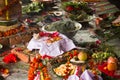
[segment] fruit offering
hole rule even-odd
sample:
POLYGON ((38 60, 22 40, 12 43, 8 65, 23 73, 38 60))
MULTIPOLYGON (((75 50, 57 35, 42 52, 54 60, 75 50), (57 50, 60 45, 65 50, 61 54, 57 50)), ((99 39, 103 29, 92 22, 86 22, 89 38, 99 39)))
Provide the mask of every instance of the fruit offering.
POLYGON ((109 63, 117 63, 117 58, 115 57, 110 56, 107 61, 109 63))
POLYGON ((107 61, 107 68, 109 71, 113 71, 117 70, 117 58, 115 57, 110 56, 107 61))
POLYGON ((108 71, 113 71, 117 70, 117 64, 115 63, 111 63, 107 64, 107 67, 108 71))
POLYGON ((78 59, 81 61, 86 61, 87 59, 87 53, 83 51, 80 51, 78 54, 78 59))
POLYGON ((40 80, 51 80, 51 78, 48 72, 48 70, 46 66, 46 65, 43 64, 42 60, 40 55, 38 55, 35 57, 34 58, 30 63, 30 66, 28 72, 28 80, 34 80, 36 75, 37 75, 38 71, 40 75, 40 80))
POLYGON ((115 55, 113 53, 103 52, 97 52, 92 54, 92 58, 96 60, 97 62, 101 61, 100 62, 107 59, 108 57, 113 56, 115 55))
POLYGON ((67 64, 62 64, 58 67, 53 69, 55 73, 59 76, 63 76, 70 75, 72 71, 75 71, 76 67, 77 66, 75 66, 70 63, 65 63, 67 64))

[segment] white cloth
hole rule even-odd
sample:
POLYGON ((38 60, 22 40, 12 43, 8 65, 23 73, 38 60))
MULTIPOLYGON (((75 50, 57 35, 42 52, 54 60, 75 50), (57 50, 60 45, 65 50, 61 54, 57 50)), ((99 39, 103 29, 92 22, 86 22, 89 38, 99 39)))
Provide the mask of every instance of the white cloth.
POLYGON ((76 75, 73 75, 69 76, 67 80, 79 80, 79 77, 76 75))
POLYGON ((40 72, 38 72, 34 79, 35 80, 40 80, 40 72))
POLYGON ((64 35, 63 34, 59 34, 60 38, 61 37, 63 38, 58 41, 56 41, 52 43, 48 43, 45 41, 49 38, 47 37, 41 37, 40 39, 36 39, 32 38, 28 44, 27 48, 32 51, 32 50, 37 49, 39 49, 39 53, 43 56, 45 55, 53 57, 55 57, 62 54, 62 53, 70 50, 74 48, 76 48, 76 47, 72 40, 68 38, 64 35))
MULTIPOLYGON (((95 75, 89 71, 87 70, 86 70, 81 74, 80 79, 85 80, 95 80, 93 78, 95 75)), ((103 80, 99 75, 98 77, 99 79, 97 80, 103 80)))

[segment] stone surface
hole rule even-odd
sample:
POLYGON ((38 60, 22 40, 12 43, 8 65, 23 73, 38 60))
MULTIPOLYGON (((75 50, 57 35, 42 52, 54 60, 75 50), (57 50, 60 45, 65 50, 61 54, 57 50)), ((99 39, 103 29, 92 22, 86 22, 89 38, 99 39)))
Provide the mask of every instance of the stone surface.
POLYGON ((28 77, 27 71, 23 70, 19 69, 21 70, 17 70, 13 72, 11 72, 9 76, 4 79, 8 80, 28 80, 27 75, 28 77))
POLYGON ((109 45, 113 46, 114 48, 114 50, 117 56, 120 58, 120 39, 112 39, 114 40, 110 40, 110 41, 106 43, 109 45))
POLYGON ((95 36, 96 35, 88 30, 79 30, 72 39, 74 41, 75 45, 79 47, 83 47, 89 44, 95 43, 95 42, 99 39, 95 36))
POLYGON ((28 80, 28 74, 29 64, 27 63, 21 62, 23 61, 17 61, 19 62, 7 64, 3 63, 2 58, 3 57, 0 57, 0 61, 3 67, 9 69, 9 74, 6 78, 5 76, 5 80, 28 80))

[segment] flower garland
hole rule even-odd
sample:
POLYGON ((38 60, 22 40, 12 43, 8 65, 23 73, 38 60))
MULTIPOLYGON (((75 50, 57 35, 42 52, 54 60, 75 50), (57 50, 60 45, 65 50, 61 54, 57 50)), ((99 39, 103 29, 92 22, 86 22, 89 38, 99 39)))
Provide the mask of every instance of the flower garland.
POLYGON ((16 4, 21 0, 11 0, 11 2, 4 7, 4 8, 0 10, 0 15, 1 17, 4 13, 5 12, 12 7, 14 7, 10 5, 15 5, 16 4))
POLYGON ((73 71, 70 71, 70 59, 71 59, 76 56, 78 55, 78 50, 72 50, 71 52, 67 52, 68 56, 66 64, 66 69, 64 73, 65 73, 65 76, 62 77, 66 80, 67 80, 70 74, 73 74, 74 69, 73 71))
POLYGON ((47 67, 42 63, 41 56, 38 56, 34 58, 32 62, 30 62, 30 67, 28 73, 28 80, 34 80, 34 79, 36 75, 38 71, 40 75, 40 77, 41 79, 39 80, 51 80, 51 78, 49 74, 48 73, 47 67))
POLYGON ((18 27, 13 29, 8 30, 4 32, 0 31, 0 37, 5 37, 10 36, 16 34, 20 32, 24 32, 25 31, 25 27, 21 25, 21 26, 18 27))
MULTIPOLYGON (((30 61, 30 67, 28 71, 28 80, 34 80, 36 75, 39 74, 40 76, 40 80, 52 80, 49 74, 48 75, 48 71, 46 65, 43 64, 41 58, 43 57, 41 56, 37 56, 39 57, 35 57, 31 63, 30 61)), ((72 57, 77 56, 78 52, 78 50, 73 50, 72 52, 68 52, 67 54, 68 56, 66 65, 67 69, 66 67, 67 71, 65 73, 67 74, 62 78, 67 79, 70 74, 69 71, 69 66, 70 62, 69 62, 71 58, 74 58, 72 57)))

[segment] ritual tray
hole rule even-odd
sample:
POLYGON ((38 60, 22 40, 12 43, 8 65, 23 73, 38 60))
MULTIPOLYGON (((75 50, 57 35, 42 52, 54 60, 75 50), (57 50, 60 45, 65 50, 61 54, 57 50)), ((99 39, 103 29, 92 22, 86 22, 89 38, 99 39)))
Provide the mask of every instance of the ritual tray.
MULTIPOLYGON (((51 59, 48 63, 47 65, 48 67, 48 71, 50 72, 48 72, 52 78, 52 80, 54 79, 55 80, 63 80, 64 76, 60 76, 55 73, 53 69, 63 64, 66 64, 68 60, 69 54, 69 52, 70 52, 74 51, 72 50, 68 52, 66 52, 61 55, 51 59)), ((70 74, 71 75, 74 73, 75 69, 71 71, 70 74)))
POLYGON ((52 79, 53 80, 53 79, 56 80, 63 80, 63 78, 59 76, 57 76, 53 70, 53 65, 49 63, 47 64, 48 68, 48 71, 50 72, 48 72, 52 79))

